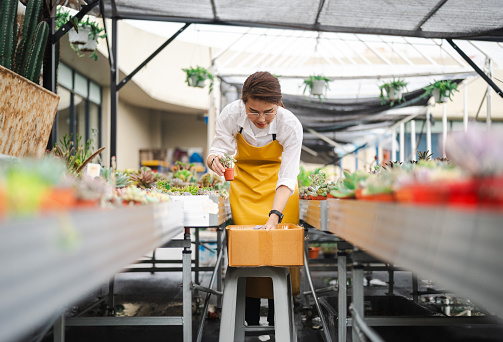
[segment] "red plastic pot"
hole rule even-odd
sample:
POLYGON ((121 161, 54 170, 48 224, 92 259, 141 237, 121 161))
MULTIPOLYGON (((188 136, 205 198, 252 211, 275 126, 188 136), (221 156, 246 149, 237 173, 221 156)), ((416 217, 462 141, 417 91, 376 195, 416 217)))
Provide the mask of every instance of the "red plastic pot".
POLYGON ((224 176, 226 181, 230 181, 234 180, 234 168, 227 168, 226 170, 225 168, 224 176))
POLYGON ((426 184, 411 184, 400 188, 396 190, 394 196, 397 201, 403 203, 428 204, 443 204, 447 203, 448 199, 448 188, 446 184, 440 183, 430 183, 426 184))

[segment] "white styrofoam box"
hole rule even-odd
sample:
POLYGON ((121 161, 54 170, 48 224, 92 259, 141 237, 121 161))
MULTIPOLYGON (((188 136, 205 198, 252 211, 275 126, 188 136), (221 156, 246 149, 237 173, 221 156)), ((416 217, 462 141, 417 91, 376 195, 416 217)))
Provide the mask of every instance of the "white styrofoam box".
POLYGON ((199 195, 195 196, 170 196, 173 201, 183 201, 184 219, 184 227, 212 227, 220 225, 230 218, 230 207, 229 200, 215 195, 199 195))

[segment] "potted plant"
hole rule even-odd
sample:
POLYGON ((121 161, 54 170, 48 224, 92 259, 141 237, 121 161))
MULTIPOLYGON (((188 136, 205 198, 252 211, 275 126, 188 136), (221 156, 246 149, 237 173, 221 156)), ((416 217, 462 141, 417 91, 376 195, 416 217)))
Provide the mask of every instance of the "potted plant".
POLYGON ((96 50, 98 38, 105 38, 107 34, 103 33, 104 29, 99 26, 96 21, 92 20, 88 17, 85 21, 78 22, 77 18, 72 18, 69 12, 62 11, 58 8, 56 19, 56 29, 58 29, 69 21, 71 20, 74 27, 69 32, 69 41, 72 48, 80 57, 85 56, 79 52, 93 52, 89 57, 94 59, 96 61, 98 57, 96 50))
POLYGON ((402 93, 404 88, 408 85, 406 82, 400 79, 394 80, 390 82, 382 84, 383 85, 379 86, 380 94, 379 98, 381 99, 381 104, 384 105, 390 100, 390 107, 394 106, 395 101, 401 102, 403 99, 402 93), (387 93, 384 96, 384 90, 387 93))
POLYGON ((206 80, 210 79, 210 86, 209 91, 211 92, 213 88, 213 84, 214 76, 204 67, 197 66, 195 67, 185 68, 181 69, 186 73, 186 78, 185 82, 189 85, 187 86, 204 88, 206 80))
POLYGON ((0 40, 2 44, 0 55, 0 153, 18 157, 22 157, 27 155, 42 157, 45 151, 59 102, 59 96, 39 86, 41 68, 49 34, 49 27, 47 23, 41 20, 42 14, 42 9, 45 4, 44 0, 29 0, 27 4, 22 27, 16 23, 17 16, 18 1, 0 1, 1 24, 0 31, 0 40))
POLYGON ((236 161, 233 157, 228 155, 229 154, 225 154, 224 157, 220 158, 220 163, 224 166, 225 170, 224 175, 226 181, 230 181, 234 180, 234 170, 233 166, 236 161))
POLYGON ((320 75, 312 75, 303 81, 304 87, 303 94, 309 89, 311 95, 314 95, 319 97, 319 98, 321 102, 321 95, 323 95, 325 90, 329 88, 328 83, 330 79, 324 76, 320 75))
POLYGON ((454 91, 458 91, 457 87, 457 83, 453 82, 449 80, 439 80, 441 81, 436 81, 424 88, 426 97, 433 95, 436 103, 445 103, 452 99, 451 96, 454 91))
POLYGON ((315 259, 319 257, 319 253, 321 249, 321 247, 316 243, 312 243, 308 248, 308 255, 309 259, 315 259))

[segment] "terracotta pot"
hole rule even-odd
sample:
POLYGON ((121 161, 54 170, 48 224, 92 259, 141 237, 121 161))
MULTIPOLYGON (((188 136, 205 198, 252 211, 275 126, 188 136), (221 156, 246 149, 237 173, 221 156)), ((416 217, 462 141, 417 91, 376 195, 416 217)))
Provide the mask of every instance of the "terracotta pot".
POLYGON ((41 208, 44 210, 61 210, 68 209, 74 207, 77 200, 74 190, 70 188, 53 188, 48 191, 47 196, 44 197, 42 201, 41 208))
POLYGON ((395 200, 393 193, 383 193, 383 194, 363 195, 361 197, 362 200, 370 201, 387 202, 394 202, 395 200))
POLYGON ((226 181, 230 181, 234 180, 234 168, 227 168, 226 170, 225 168, 224 176, 226 181))
POLYGON ((358 189, 356 190, 355 191, 355 197, 358 199, 363 199, 362 193, 362 189, 358 189))
POLYGON ((329 193, 327 193, 327 198, 334 198, 334 196, 329 193))
POLYGON ((327 197, 320 195, 318 195, 317 198, 317 200, 326 200, 327 198, 327 197))
POLYGON ((88 200, 78 199, 76 202, 74 207, 77 208, 83 208, 81 209, 97 207, 99 206, 99 201, 97 200, 88 200))
POLYGON ((308 257, 311 259, 315 259, 319 257, 319 253, 321 249, 321 247, 309 247, 308 250, 308 257))

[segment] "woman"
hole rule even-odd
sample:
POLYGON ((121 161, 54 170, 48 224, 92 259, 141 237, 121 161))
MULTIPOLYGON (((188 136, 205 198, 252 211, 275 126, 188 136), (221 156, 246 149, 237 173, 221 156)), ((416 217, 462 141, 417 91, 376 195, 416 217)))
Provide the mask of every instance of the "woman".
MULTIPOLYGON (((221 177, 225 170, 219 160, 226 153, 232 156, 236 151, 235 178, 231 183, 230 200, 234 225, 251 225, 264 224, 265 229, 275 229, 278 223, 299 223, 299 208, 297 180, 303 135, 303 130, 300 122, 291 112, 284 108, 279 80, 269 72, 256 72, 248 77, 243 86, 241 99, 231 103, 223 109, 216 122, 216 133, 207 160, 208 167, 221 177)), ((245 319, 248 325, 259 325, 260 298, 269 298, 268 323, 274 326, 274 310, 272 298, 272 283, 270 279, 258 278, 247 278, 247 294, 245 319)), ((292 279, 297 277, 292 273, 292 279)))

